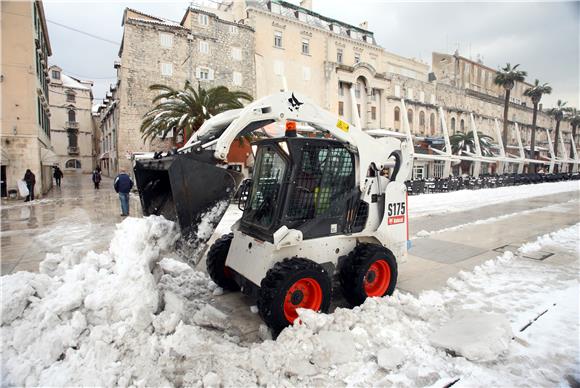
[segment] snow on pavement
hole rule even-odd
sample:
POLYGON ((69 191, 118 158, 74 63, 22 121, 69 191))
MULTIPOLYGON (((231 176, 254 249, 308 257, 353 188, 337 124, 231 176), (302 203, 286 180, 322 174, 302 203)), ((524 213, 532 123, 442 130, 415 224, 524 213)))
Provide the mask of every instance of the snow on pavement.
POLYGON ((481 219, 475 221, 433 231, 420 230, 412 239, 426 237, 441 233, 460 230, 466 227, 477 225, 493 224, 499 221, 518 216, 522 216, 539 212, 568 212, 571 210, 564 205, 575 202, 580 204, 579 199, 574 199, 563 203, 559 203, 537 208, 505 214, 500 216, 481 219))
POLYGON ((2 385, 106 385, 164 386, 171 385, 218 386, 292 385, 315 386, 377 386, 386 385, 409 386, 444 385, 459 378, 457 386, 506 385, 546 386, 560 384, 570 373, 580 377, 578 318, 578 264, 580 224, 542 237, 524 249, 548 249, 576 258, 572 265, 557 265, 523 259, 509 252, 495 260, 489 261, 469 273, 462 272, 442 290, 424 292, 419 297, 397 291, 391 298, 369 299, 362 306, 352 309, 339 308, 333 314, 301 313, 302 324, 283 331, 276 341, 269 340, 256 344, 243 343, 229 329, 228 315, 209 304, 215 287, 205 274, 166 256, 178 237, 174 224, 159 217, 128 218, 119 224, 108 251, 77 256, 68 251, 46 256, 39 274, 22 272, 2 277, 2 385), (504 318, 516 339, 507 329, 479 332, 475 339, 464 326, 461 332, 465 339, 458 346, 445 335, 450 324, 464 321, 487 327, 493 314, 504 318), (524 331, 519 330, 547 310, 524 331))
POLYGON ((437 193, 422 195, 408 196, 410 217, 417 217, 463 211, 499 203, 522 199, 526 199, 541 196, 573 191, 580 191, 580 181, 565 181, 561 182, 542 183, 533 185, 524 185, 485 189, 473 190, 465 190, 443 193, 437 193))

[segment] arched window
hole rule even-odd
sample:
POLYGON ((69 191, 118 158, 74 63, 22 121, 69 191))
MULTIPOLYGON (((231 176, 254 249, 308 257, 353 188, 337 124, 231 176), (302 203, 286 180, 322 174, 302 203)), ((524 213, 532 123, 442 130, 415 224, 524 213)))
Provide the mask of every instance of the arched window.
POLYGON ((461 119, 460 124, 460 131, 463 132, 464 132, 464 119, 461 119))
POLYGON ((419 124, 422 135, 423 134, 425 133, 425 115, 424 111, 420 111, 419 116, 419 124))
POLYGON ((412 109, 408 109, 407 115, 408 117, 409 126, 412 131, 413 128, 413 111, 412 109))
POLYGON ((65 162, 65 168, 71 168, 80 169, 81 167, 81 163, 79 160, 73 159, 71 159, 65 162))
POLYGON ((69 109, 68 114, 68 121, 71 122, 75 122, 76 120, 76 113, 73 109, 69 109))
POLYGON ((451 118, 451 130, 454 134, 455 132, 455 122, 456 122, 455 118, 451 118))
POLYGON ((395 107, 394 110, 394 121, 395 127, 396 129, 400 129, 400 111, 399 107, 395 107))
POLYGON ((432 113, 430 115, 430 131, 431 135, 434 135, 435 133, 435 115, 436 114, 432 113))

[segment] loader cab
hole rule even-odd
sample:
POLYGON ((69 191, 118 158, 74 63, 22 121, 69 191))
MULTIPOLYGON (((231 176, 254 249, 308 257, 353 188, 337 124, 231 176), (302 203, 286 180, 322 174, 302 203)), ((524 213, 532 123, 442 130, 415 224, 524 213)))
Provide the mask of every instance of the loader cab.
POLYGON ((347 233, 351 231, 359 203, 360 191, 355 183, 355 155, 340 142, 328 139, 288 137, 258 141, 252 145, 257 148, 252 179, 245 187, 245 194, 240 204, 244 211, 240 226, 241 231, 263 241, 273 241, 273 233, 282 226, 302 231, 304 239, 347 233))

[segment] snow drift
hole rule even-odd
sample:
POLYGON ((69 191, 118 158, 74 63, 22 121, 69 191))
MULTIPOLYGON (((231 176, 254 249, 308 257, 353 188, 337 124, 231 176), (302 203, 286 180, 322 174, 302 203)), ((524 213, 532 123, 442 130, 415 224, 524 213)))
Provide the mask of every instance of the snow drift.
MULTIPOLYGON (((228 316, 210 303, 215 286, 206 275, 174 259, 164 257, 178 237, 174 224, 162 218, 153 216, 141 219, 129 218, 119 224, 108 251, 99 254, 91 252, 81 257, 63 249, 60 254, 48 255, 39 274, 20 272, 2 278, 2 385, 174 386, 179 385, 209 386, 301 385, 306 386, 378 386, 387 385, 410 386, 443 385, 460 378, 459 385, 556 385, 567 376, 579 372, 578 340, 578 264, 561 266, 521 259, 510 252, 448 282, 448 287, 440 291, 427 291, 418 296, 397 292, 390 298, 373 298, 355 309, 337 309, 333 314, 319 314, 309 311, 301 311, 301 325, 284 330, 276 341, 268 340, 261 343, 244 343, 230 330, 228 316), (453 324, 463 329, 470 321, 465 311, 503 317, 503 330, 463 331, 464 339, 450 354, 444 327, 453 324), (546 309, 547 313, 522 332, 518 331, 546 309), (442 333, 443 343, 431 343, 436 332, 442 333), (480 337, 486 337, 495 346, 481 346, 480 337), (512 330, 517 340, 504 340, 512 330)), ((550 235, 550 241, 567 244, 565 254, 578 256, 578 225, 550 235)), ((538 240, 540 247, 548 240, 538 240)))

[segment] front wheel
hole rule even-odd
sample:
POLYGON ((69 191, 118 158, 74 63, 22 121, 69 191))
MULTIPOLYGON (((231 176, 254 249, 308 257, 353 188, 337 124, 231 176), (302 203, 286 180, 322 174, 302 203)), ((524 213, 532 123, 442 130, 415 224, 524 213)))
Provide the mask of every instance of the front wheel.
POLYGON ((340 280, 343 294, 347 300, 353 305, 360 305, 369 297, 380 297, 392 294, 396 285, 398 273, 397 264, 394 255, 387 249, 379 245, 371 244, 360 244, 346 256, 340 271, 340 280))
POLYGON ((261 317, 270 328, 277 332, 294 323, 298 315, 297 309, 302 308, 316 311, 327 312, 330 306, 331 296, 331 283, 330 278, 322 266, 304 258, 291 258, 275 264, 267 273, 262 281, 258 301, 258 306, 261 317))
POLYGON ((238 291, 240 288, 233 277, 232 270, 226 266, 226 261, 231 243, 233 239, 233 233, 224 235, 216 240, 214 244, 210 247, 207 257, 206 265, 207 271, 211 278, 217 285, 225 290, 232 291, 238 291))

